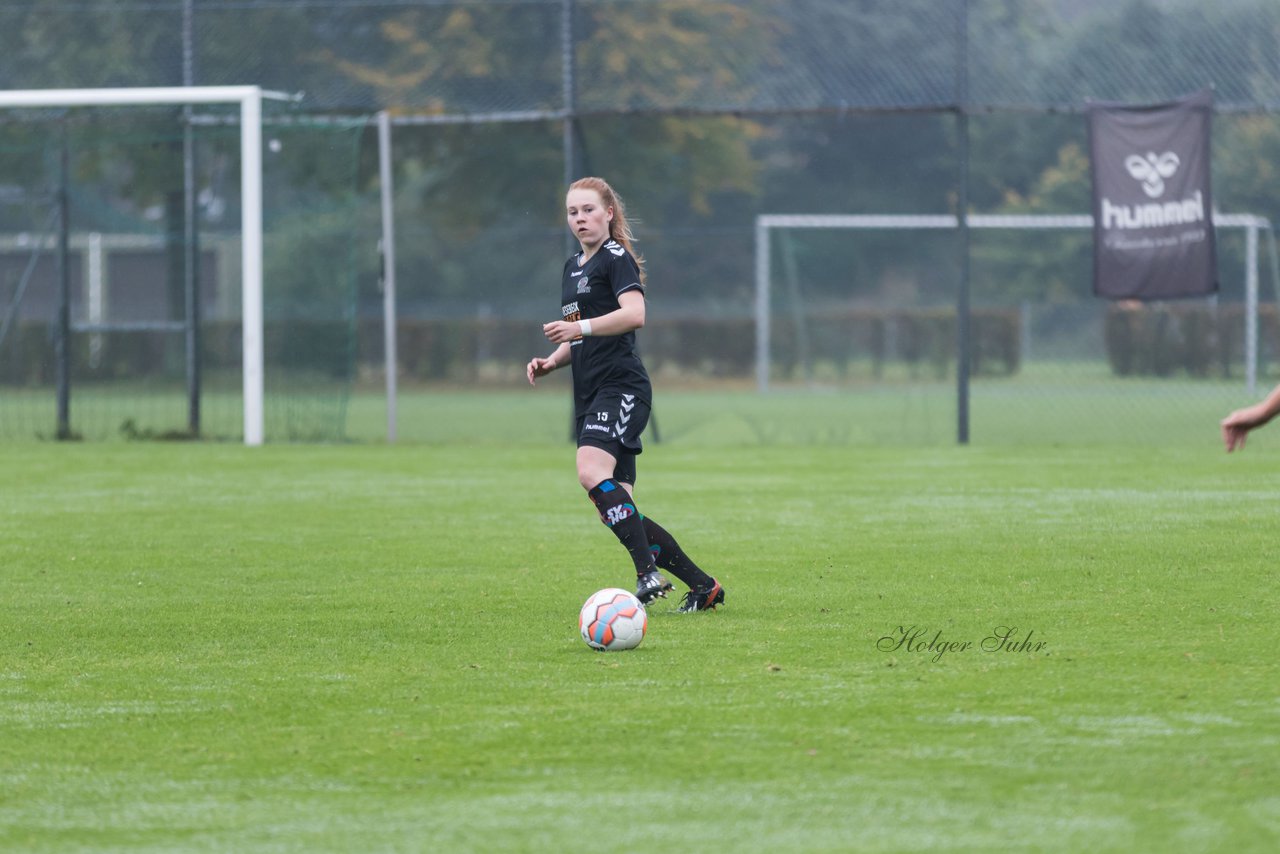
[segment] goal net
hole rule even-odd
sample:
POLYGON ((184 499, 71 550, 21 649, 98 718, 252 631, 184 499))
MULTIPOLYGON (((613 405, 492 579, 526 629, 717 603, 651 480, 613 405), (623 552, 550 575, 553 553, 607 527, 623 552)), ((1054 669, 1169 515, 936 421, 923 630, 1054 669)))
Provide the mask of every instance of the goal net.
POLYGON ((979 436, 1015 433, 1035 440, 1104 436, 1110 424, 1138 418, 1160 423, 1168 435, 1198 436, 1222 414, 1273 382, 1280 355, 1280 321, 1274 297, 1278 277, 1271 223, 1261 216, 1216 213, 1221 290, 1215 297, 1159 303, 1113 302, 1095 298, 1090 290, 1092 221, 1088 215, 986 214, 970 216, 968 324, 962 329, 957 313, 963 247, 954 215, 761 215, 755 220, 754 387, 784 396, 802 390, 857 388, 862 415, 835 407, 829 423, 810 418, 810 435, 822 427, 837 437, 860 435, 880 441, 943 439, 971 417, 979 436), (968 364, 962 377, 957 364, 962 347, 968 364))
MULTIPOLYGON (((821 320, 848 311, 855 302, 826 301, 803 307, 812 300, 803 295, 797 265, 796 235, 808 232, 954 234, 959 224, 953 215, 819 215, 777 214, 756 217, 756 268, 754 320, 756 329, 755 375, 758 389, 766 390, 779 373, 792 379, 814 377, 816 363, 831 356, 819 344, 821 320)), ((1249 393, 1254 393, 1259 369, 1259 243, 1263 232, 1274 243, 1269 220, 1255 215, 1214 213, 1214 225, 1219 231, 1238 230, 1244 237, 1242 316, 1239 326, 1240 356, 1249 393)), ((970 215, 968 226, 980 232, 1060 232, 1088 236, 1094 223, 1090 215, 1019 215, 970 215)), ((1012 367, 1030 347, 1026 320, 1032 304, 1024 298, 1017 301, 980 299, 980 311, 1005 302, 1000 312, 1016 311, 1006 348, 1010 352, 998 354, 1012 367)), ((881 362, 893 330, 885 331, 885 326, 912 326, 903 305, 893 307, 897 317, 878 316, 881 328, 868 337, 881 362)), ((954 297, 949 293, 925 307, 948 332, 954 323, 954 297)), ((941 335, 941 343, 928 347, 943 363, 954 356, 955 340, 941 335)), ((1082 338, 1083 353, 1097 353, 1097 343, 1082 338)), ((1096 311, 1104 301, 1090 300, 1090 307, 1096 311)), ((1216 297, 1204 302, 1216 306, 1216 297)), ((992 354, 971 353, 971 358, 992 354)), ((841 335, 847 346, 851 336, 841 335)))
POLYGON ((358 145, 364 123, 315 122, 293 112, 289 99, 251 87, 194 87, 185 89, 60 90, 0 93, 0 339, 0 438, 205 438, 259 442, 342 439, 355 362, 358 145))

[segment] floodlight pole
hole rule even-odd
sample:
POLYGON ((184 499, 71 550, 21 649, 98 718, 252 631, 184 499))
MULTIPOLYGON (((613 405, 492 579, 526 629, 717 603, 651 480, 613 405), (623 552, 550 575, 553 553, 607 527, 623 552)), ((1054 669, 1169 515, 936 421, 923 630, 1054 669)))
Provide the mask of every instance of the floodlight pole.
POLYGON ((397 438, 397 382, 398 364, 396 334, 397 320, 396 297, 396 261, 394 231, 394 194, 391 158, 391 123, 388 111, 380 111, 377 116, 382 224, 381 255, 383 297, 384 357, 386 388, 387 442, 394 443, 397 438))
POLYGON ((70 272, 69 249, 70 238, 69 167, 69 150, 68 131, 63 121, 59 157, 59 181, 57 191, 58 225, 58 242, 56 258, 59 294, 56 339, 57 416, 56 438, 63 440, 71 438, 70 417, 70 369, 71 357, 70 336, 71 332, 70 315, 70 272))
MULTIPOLYGON (((186 377, 188 404, 188 431, 195 438, 201 433, 201 379, 202 375, 200 321, 201 323, 199 265, 199 207, 197 203, 196 172, 196 146, 192 121, 193 111, 189 104, 182 107, 183 123, 183 138, 184 302, 186 377)), ((195 86, 194 0, 183 0, 182 8, 183 86, 188 87, 195 86)))
POLYGON ((970 366, 971 246, 968 211, 968 191, 970 159, 968 113, 962 105, 957 116, 958 126, 960 171, 957 207, 957 220, 959 243, 960 278, 957 293, 956 317, 957 349, 957 442, 963 446, 969 443, 970 366))
MULTIPOLYGON (((561 0, 561 42, 563 119, 562 128, 563 187, 566 188, 579 177, 577 167, 577 154, 575 142, 576 112, 576 62, 574 48, 574 14, 575 0, 561 0)), ((568 415, 568 439, 574 441, 577 434, 575 413, 571 404, 568 415)), ((565 254, 573 254, 577 245, 573 236, 566 230, 563 237, 565 254)))
MULTIPOLYGON (((564 115, 562 130, 563 167, 566 186, 576 179, 576 153, 574 135, 576 116, 576 65, 574 49, 574 34, 573 21, 575 0, 562 0, 561 7, 562 96, 564 115)), ((573 239, 571 235, 566 235, 566 245, 572 246, 573 239)))
POLYGON ((957 350, 957 442, 965 446, 969 441, 970 344, 971 248, 968 211, 969 201, 970 142, 968 108, 968 0, 962 0, 958 27, 957 124, 959 171, 958 181, 957 220, 959 243, 960 278, 957 294, 956 344, 957 350))

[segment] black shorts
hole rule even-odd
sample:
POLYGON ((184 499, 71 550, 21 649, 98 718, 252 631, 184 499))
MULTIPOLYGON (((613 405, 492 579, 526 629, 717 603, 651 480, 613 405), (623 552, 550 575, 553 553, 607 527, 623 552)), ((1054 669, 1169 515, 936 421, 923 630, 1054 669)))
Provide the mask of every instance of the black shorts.
POLYGON ((616 459, 614 478, 620 481, 634 484, 636 475, 636 456, 642 452, 641 435, 647 424, 650 413, 650 405, 633 394, 604 390, 596 396, 577 419, 576 425, 579 447, 588 446, 598 447, 610 453, 616 459))

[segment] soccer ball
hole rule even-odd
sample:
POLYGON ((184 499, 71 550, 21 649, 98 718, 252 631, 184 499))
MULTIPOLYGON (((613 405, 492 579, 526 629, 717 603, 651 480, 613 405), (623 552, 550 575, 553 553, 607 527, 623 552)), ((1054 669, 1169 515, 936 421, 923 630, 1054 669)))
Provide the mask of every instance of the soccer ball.
POLYGON ((584 641, 594 649, 602 651, 619 651, 635 648, 643 640, 647 627, 647 612, 637 597, 629 591, 618 588, 606 588, 588 598, 582 607, 579 618, 579 628, 584 641))

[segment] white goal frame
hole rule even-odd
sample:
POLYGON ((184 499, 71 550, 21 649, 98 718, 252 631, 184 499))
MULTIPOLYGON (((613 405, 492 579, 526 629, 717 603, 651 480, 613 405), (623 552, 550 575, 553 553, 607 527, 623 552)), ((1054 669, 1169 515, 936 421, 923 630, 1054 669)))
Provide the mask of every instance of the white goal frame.
POLYGON ((264 439, 263 275, 262 150, 262 100, 294 101, 297 96, 267 90, 255 85, 229 86, 20 90, 0 91, 0 109, 163 105, 238 104, 240 110, 243 372, 244 445, 260 446, 264 439))
MULTIPOLYGON (((771 347, 770 342, 771 266, 770 229, 933 230, 959 228, 958 216, 952 215, 845 215, 766 214, 757 216, 755 230, 755 278, 756 374, 758 391, 768 391, 771 347)), ((1250 214, 1224 214, 1215 212, 1212 217, 1214 226, 1220 228, 1243 228, 1246 233, 1245 330, 1245 362, 1247 392, 1256 394, 1258 355, 1258 231, 1272 229, 1268 218, 1250 214)), ((1065 229, 1072 230, 1093 229, 1093 215, 986 215, 972 214, 967 219, 968 227, 983 229, 1065 229)))

